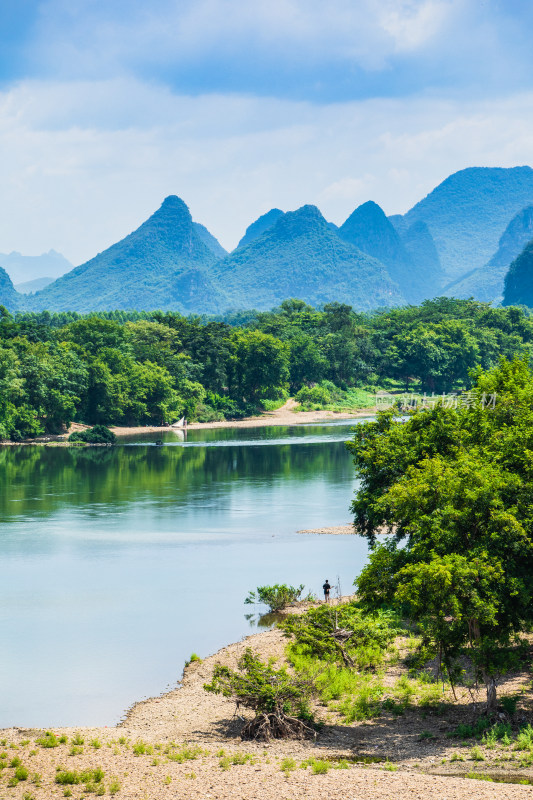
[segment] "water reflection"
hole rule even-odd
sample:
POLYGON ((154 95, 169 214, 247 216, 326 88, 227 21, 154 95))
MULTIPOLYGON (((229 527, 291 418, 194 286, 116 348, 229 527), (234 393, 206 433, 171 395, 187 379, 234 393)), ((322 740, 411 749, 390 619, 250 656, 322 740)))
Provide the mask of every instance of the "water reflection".
MULTIPOLYGON (((205 656, 249 633, 251 620, 243 618, 244 599, 254 587, 274 583, 305 584, 307 591, 319 592, 326 574, 341 576, 343 586, 350 586, 367 556, 366 542, 358 537, 299 536, 295 531, 346 523, 355 482, 351 458, 343 444, 352 424, 312 428, 189 431, 187 441, 158 447, 149 444, 108 448, 0 447, 0 636, 4 647, 0 664, 0 726, 33 726, 113 724, 133 701, 161 692, 180 678, 183 665, 193 651, 205 656)), ((255 629, 272 624, 267 616, 253 621, 255 629)))

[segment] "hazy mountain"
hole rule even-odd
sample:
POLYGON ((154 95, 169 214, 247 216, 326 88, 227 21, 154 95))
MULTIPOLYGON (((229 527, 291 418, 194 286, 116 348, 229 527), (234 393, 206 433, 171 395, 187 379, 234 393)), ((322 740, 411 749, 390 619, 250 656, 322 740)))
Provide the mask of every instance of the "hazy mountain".
POLYGON ((533 239, 533 206, 528 206, 517 214, 510 222, 500 239, 498 249, 486 265, 471 272, 459 280, 452 283, 446 288, 445 295, 461 298, 467 298, 472 296, 477 300, 488 302, 500 302, 503 294, 505 276, 512 261, 520 254, 527 243, 533 239))
POLYGON ((48 285, 54 282, 54 278, 48 277, 39 278, 15 285, 16 291, 22 294, 28 294, 39 291, 44 288, 48 285))
POLYGON ((245 234, 239 242, 236 248, 240 248, 250 243, 259 237, 276 223, 278 219, 284 215, 284 212, 277 208, 274 208, 261 216, 250 225, 246 230, 245 234))
POLYGON ((0 305, 5 306, 8 310, 12 312, 18 309, 20 297, 17 293, 9 276, 5 269, 0 267, 0 305))
POLYGON ((39 278, 49 277, 53 280, 71 270, 73 266, 64 256, 52 249, 47 253, 42 254, 38 256, 25 256, 18 252, 14 251, 8 254, 0 254, 0 264, 8 273, 13 283, 17 284, 32 280, 39 278))
POLYGON ((302 299, 313 305, 336 301, 348 303, 359 309, 369 309, 401 303, 403 299, 399 287, 392 281, 383 264, 343 240, 330 227, 316 207, 307 205, 295 211, 284 214, 260 236, 248 244, 237 249, 213 267, 213 274, 227 292, 229 304, 232 308, 248 308, 268 309, 291 297, 302 299))
POLYGON ((77 267, 27 300, 25 304, 32 309, 91 311, 115 309, 148 309, 163 308, 176 310, 186 313, 190 310, 201 312, 220 311, 219 296, 212 286, 208 273, 209 269, 217 260, 212 250, 205 244, 192 220, 189 210, 183 201, 174 195, 166 198, 159 210, 131 234, 84 264, 77 267))
POLYGON ((530 241, 525 247, 518 257, 511 263, 509 270, 505 278, 504 284, 503 305, 525 305, 533 309, 533 241, 530 241))
POLYGON ((209 231, 205 226, 197 222, 193 222, 193 226, 196 232, 205 245, 206 245, 217 258, 224 258, 228 253, 217 240, 209 231))
MULTIPOLYGON (((405 223, 425 222, 434 240, 441 263, 448 280, 454 280, 487 263, 497 248, 499 239, 512 218, 522 209, 533 203, 533 169, 525 166, 506 169, 472 167, 451 175, 411 209, 403 218, 405 223)), ((392 220, 395 225, 401 225, 395 215, 392 220)))
POLYGON ((446 279, 435 244, 434 240, 425 222, 420 220, 411 224, 401 215, 390 215, 388 219, 399 235, 402 243, 415 268, 424 275, 427 283, 424 289, 424 296, 429 298, 435 295, 446 284, 446 279))
POLYGON ((400 287, 403 295, 407 301, 415 303, 434 296, 442 284, 442 271, 431 236, 424 223, 419 222, 409 227, 405 235, 411 252, 381 208, 376 203, 369 201, 358 207, 338 230, 338 235, 358 248, 365 253, 379 260, 386 266, 390 276, 400 287))

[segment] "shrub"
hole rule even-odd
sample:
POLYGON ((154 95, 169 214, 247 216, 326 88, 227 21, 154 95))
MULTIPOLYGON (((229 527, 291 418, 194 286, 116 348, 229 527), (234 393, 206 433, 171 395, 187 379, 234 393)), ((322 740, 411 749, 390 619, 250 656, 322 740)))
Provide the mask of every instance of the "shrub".
POLYGON ((37 744, 44 748, 54 748, 59 746, 59 741, 53 732, 48 731, 41 737, 36 739, 37 744))
POLYGON ((238 663, 238 672, 217 663, 214 669, 211 683, 203 685, 205 690, 234 699, 238 704, 255 712, 254 719, 245 723, 241 733, 242 739, 258 739, 267 741, 272 738, 304 738, 314 735, 314 730, 308 721, 310 716, 308 708, 308 700, 316 690, 312 680, 296 675, 290 675, 285 669, 275 670, 271 664, 265 663, 248 647, 238 663))
POLYGON ((116 435, 104 425, 96 425, 86 430, 72 433, 67 440, 73 442, 83 442, 91 444, 116 444, 116 435))
POLYGON ((526 727, 521 728, 516 738, 514 749, 519 750, 531 750, 533 747, 533 728, 529 723, 526 727))
POLYGON ((376 667, 384 660, 387 650, 400 630, 396 617, 389 612, 381 611, 374 614, 365 614, 357 604, 352 602, 333 607, 325 605, 312 609, 301 615, 291 615, 280 623, 280 627, 288 633, 293 635, 299 652, 304 655, 341 664, 351 669, 358 667, 362 669, 376 667))
POLYGON ((281 762, 280 767, 281 771, 287 774, 291 771, 296 769, 296 764, 295 760, 289 757, 285 757, 281 762))
POLYGON ((250 592, 248 596, 245 600, 246 605, 258 602, 267 605, 272 612, 279 611, 288 605, 299 600, 304 589, 304 585, 301 585, 297 588, 283 584, 277 584, 270 586, 257 587, 256 592, 250 592))
POLYGON ((327 405, 331 403, 332 399, 330 391, 326 386, 318 384, 311 387, 307 386, 302 387, 296 395, 295 400, 303 406, 318 405, 327 405))
POLYGON ((105 776, 103 769, 99 768, 84 770, 79 772, 72 770, 59 770, 55 777, 55 782, 60 785, 76 785, 81 783, 90 784, 101 784, 105 776))
POLYGON ((19 765, 15 770, 15 771, 14 775, 18 782, 19 781, 24 781, 28 779, 28 775, 29 775, 28 771, 23 765, 19 765))

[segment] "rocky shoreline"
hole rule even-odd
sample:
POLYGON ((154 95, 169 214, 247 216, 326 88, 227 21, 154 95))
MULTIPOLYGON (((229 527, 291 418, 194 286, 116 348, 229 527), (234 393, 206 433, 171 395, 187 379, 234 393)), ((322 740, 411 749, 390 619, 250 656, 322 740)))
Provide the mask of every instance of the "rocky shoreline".
MULTIPOLYGON (((384 716, 364 722, 345 724, 330 708, 318 707, 315 713, 325 724, 315 741, 242 742, 239 735, 243 713, 230 699, 206 693, 203 687, 217 662, 234 668, 246 647, 251 647, 264 658, 282 663, 287 640, 277 628, 249 636, 185 668, 179 687, 162 695, 135 704, 115 728, 54 728, 57 747, 42 747, 42 731, 13 728, 0 733, 9 758, 18 757, 28 769, 28 779, 9 789, 9 797, 28 798, 28 789, 35 800, 57 798, 65 793, 55 780, 61 769, 80 774, 85 770, 102 769, 107 794, 118 786, 117 797, 132 800, 183 798, 222 800, 267 800, 317 798, 366 800, 428 798, 438 793, 448 800, 462 800, 475 794, 479 799, 532 797, 533 786, 518 783, 533 779, 533 769, 514 762, 504 766, 487 750, 481 760, 472 761, 465 745, 447 737, 451 725, 443 717, 411 712, 400 718, 384 716), (31 775, 39 775, 38 786, 30 787, 31 775), (496 778, 510 782, 490 782, 496 778)), ((462 720, 471 714, 470 699, 462 697, 457 705, 457 719, 462 720)), ((396 679, 403 669, 397 664, 384 679, 396 679)), ((12 770, 6 769, 0 772, 0 790, 12 770)), ((71 796, 88 796, 75 784, 71 796)), ((511 688, 516 689, 522 679, 517 675, 511 688)))

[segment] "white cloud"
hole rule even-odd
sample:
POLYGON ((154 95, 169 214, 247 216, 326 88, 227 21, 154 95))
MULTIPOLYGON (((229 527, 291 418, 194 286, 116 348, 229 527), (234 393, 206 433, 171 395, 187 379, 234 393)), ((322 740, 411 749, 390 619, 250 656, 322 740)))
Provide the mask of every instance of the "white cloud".
POLYGON ((388 58, 399 53, 411 53, 425 46, 441 33, 447 32, 451 20, 457 21, 468 8, 476 5, 474 0, 331 0, 233 0, 156 0, 150 3, 138 0, 93 1, 89 4, 84 0, 44 0, 31 44, 32 58, 42 66, 67 76, 107 76, 153 65, 173 66, 208 63, 213 59, 231 61, 255 68, 262 62, 275 64, 281 56, 287 59, 292 69, 305 68, 311 63, 349 61, 350 65, 372 70, 385 68, 388 58))
POLYGON ((234 246, 251 220, 275 205, 288 210, 306 203, 317 204, 328 219, 341 223, 356 205, 372 198, 388 213, 404 212, 450 173, 470 165, 509 166, 527 163, 533 151, 533 93, 524 93, 494 102, 474 102, 466 99, 448 100, 425 96, 399 100, 373 100, 316 106, 310 103, 239 96, 177 96, 165 89, 123 78, 112 81, 59 84, 26 82, 0 95, 0 253, 14 249, 30 254, 56 248, 77 264, 131 231, 157 208, 166 194, 178 193, 189 205, 195 219, 207 225, 226 247, 234 246))

